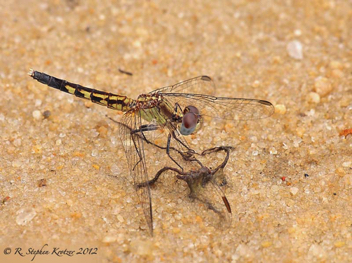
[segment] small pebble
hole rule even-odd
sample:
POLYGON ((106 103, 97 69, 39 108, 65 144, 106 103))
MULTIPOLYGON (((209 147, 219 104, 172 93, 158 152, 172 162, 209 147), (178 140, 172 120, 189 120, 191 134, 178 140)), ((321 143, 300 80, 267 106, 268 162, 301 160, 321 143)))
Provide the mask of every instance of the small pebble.
POLYGON ((290 190, 290 192, 293 196, 297 194, 299 190, 297 187, 291 187, 290 190))
POLYGON ((113 175, 119 175, 122 171, 122 170, 118 165, 114 164, 113 164, 110 169, 113 175))
POLYGON ((173 233, 176 234, 180 233, 181 231, 181 229, 176 227, 173 228, 173 233))
POLYGON ((323 97, 327 95, 331 92, 333 88, 330 82, 327 78, 323 77, 319 77, 315 79, 314 86, 314 91, 318 93, 321 97, 323 97))
POLYGON ((235 252, 236 255, 242 257, 242 258, 251 259, 253 257, 253 253, 254 253, 252 249, 246 245, 244 244, 239 244, 236 249, 235 252))
POLYGON ((91 166, 97 170, 101 169, 100 168, 100 166, 96 164, 94 164, 91 166))
POLYGON ((344 182, 345 186, 348 186, 350 188, 352 185, 352 174, 346 174, 344 177, 344 182))
POLYGON ((14 146, 18 147, 21 146, 22 141, 20 140, 22 139, 18 138, 13 141, 14 146))
POLYGON ((301 137, 305 134, 306 130, 305 128, 301 127, 297 127, 296 132, 299 137, 301 137))
POLYGON ((275 106, 275 112, 282 115, 286 113, 286 106, 282 104, 278 104, 276 105, 275 106))
POLYGON ((36 215, 37 214, 35 210, 31 208, 21 208, 21 209, 17 211, 16 223, 19 225, 25 225, 33 219, 36 215))
POLYGON ((345 168, 339 167, 335 170, 335 171, 337 175, 338 175, 342 177, 346 174, 346 173, 344 169, 345 168))
POLYGON ((42 101, 40 99, 36 99, 35 102, 35 106, 38 107, 42 105, 42 101))
POLYGON ((37 181, 38 187, 48 186, 47 185, 47 181, 44 177, 43 179, 41 179, 37 181))
POLYGON ((3 205, 10 200, 10 197, 9 196, 5 196, 7 197, 3 198, 2 203, 3 205))
POLYGON ((102 126, 100 127, 99 127, 97 131, 98 131, 99 135, 105 138, 107 134, 108 130, 106 127, 102 126))
POLYGON ((43 113, 43 117, 45 118, 49 118, 51 114, 52 113, 48 110, 45 110, 43 113))
POLYGON ((277 56, 274 56, 272 59, 272 63, 277 64, 281 64, 282 62, 282 61, 281 57, 277 56))
POLYGON ((270 241, 264 241, 264 243, 263 241, 261 245, 263 248, 267 248, 271 246, 272 244, 272 242, 270 241))
POLYGON ((277 154, 277 151, 275 147, 270 147, 269 150, 270 154, 275 155, 277 154))
POLYGON ((344 74, 342 70, 338 69, 336 69, 332 70, 332 74, 331 72, 332 77, 336 78, 340 78, 344 77, 344 74))
POLYGON ((345 246, 345 242, 342 241, 338 241, 334 243, 334 245, 337 249, 338 248, 345 246))
POLYGON ((295 35, 297 36, 301 36, 302 34, 302 33, 300 29, 296 29, 294 32, 295 35))
POLYGON ((321 259, 325 259, 326 255, 326 253, 325 249, 318 244, 312 244, 309 249, 308 252, 308 258, 311 258, 320 259, 320 262, 326 261, 321 259))
POLYGON ((318 93, 314 92, 310 92, 308 95, 307 99, 309 103, 313 103, 318 104, 320 101, 320 95, 318 93))
POLYGON ((346 96, 342 98, 341 99, 339 102, 339 107, 348 107, 351 102, 350 98, 346 96))
POLYGON ((153 251, 153 242, 150 240, 145 241, 136 239, 135 240, 131 240, 130 245, 130 251, 136 255, 143 256, 151 256, 153 251))
POLYGON ((252 84, 252 87, 256 88, 259 87, 260 83, 260 81, 259 80, 255 80, 252 84))
POLYGON ((231 122, 225 124, 224 128, 226 132, 229 132, 233 131, 234 127, 234 124, 231 122))
POLYGON ((20 160, 15 160, 13 161, 12 161, 11 165, 13 166, 11 167, 17 168, 21 167, 23 165, 22 162, 18 161, 20 160))
POLYGON ((252 142, 257 142, 258 140, 256 136, 252 135, 250 137, 249 135, 249 140, 252 142))
POLYGON ((42 119, 42 115, 40 111, 38 110, 36 110, 32 112, 32 115, 34 119, 38 120, 42 119))
POLYGON ((338 61, 331 61, 329 64, 330 68, 335 69, 342 69, 344 67, 342 63, 338 61))
POLYGON ((86 108, 91 108, 93 105, 94 104, 90 101, 85 101, 84 104, 86 108))
POLYGON ((349 167, 352 167, 352 161, 346 161, 348 162, 344 162, 343 161, 342 166, 347 168, 349 167))
POLYGON ((287 51, 289 55, 289 56, 297 60, 299 60, 303 59, 303 47, 300 41, 295 40, 288 43, 286 49, 287 47, 287 51))
POLYGON ((104 243, 111 243, 116 241, 116 237, 112 236, 105 236, 102 241, 104 243))

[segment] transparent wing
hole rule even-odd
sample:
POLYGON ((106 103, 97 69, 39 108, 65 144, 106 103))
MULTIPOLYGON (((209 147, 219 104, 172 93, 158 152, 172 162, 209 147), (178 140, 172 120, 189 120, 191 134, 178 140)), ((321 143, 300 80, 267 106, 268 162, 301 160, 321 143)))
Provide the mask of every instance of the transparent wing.
POLYGON ((189 186, 191 191, 191 197, 199 201, 207 206, 207 208, 211 210, 217 214, 221 219, 223 225, 229 226, 231 219, 231 208, 225 194, 217 182, 218 173, 222 173, 222 169, 216 171, 218 172, 214 174, 208 169, 209 172, 204 172, 204 168, 202 168, 195 172, 191 172, 192 182, 189 186))
POLYGON ((190 105, 197 107, 201 114, 205 116, 209 116, 213 118, 231 120, 247 120, 264 118, 268 117, 274 113, 274 106, 269 102, 264 100, 256 99, 221 97, 213 96, 215 90, 215 85, 209 76, 200 76, 176 84, 174 85, 162 88, 155 91, 161 93, 167 101, 168 100, 172 105, 178 104, 183 108, 190 105))
POLYGON ((210 77, 208 76, 197 76, 199 77, 192 78, 178 83, 173 85, 160 88, 155 90, 149 93, 151 94, 155 92, 166 93, 189 93, 214 95, 215 93, 215 87, 214 83, 210 77))
POLYGON ((232 213, 230 204, 229 203, 225 194, 220 185, 225 179, 225 177, 223 173, 223 168, 220 169, 219 168, 215 174, 213 174, 212 178, 210 182, 211 182, 214 193, 218 196, 220 202, 221 199, 223 205, 225 205, 222 207, 226 207, 227 212, 231 214, 232 213))
POLYGON ((227 181, 223 171, 230 157, 230 153, 233 148, 229 146, 222 146, 220 147, 216 147, 208 149, 202 152, 203 156, 221 151, 225 151, 226 155, 222 163, 218 165, 215 169, 209 169, 208 175, 211 175, 206 182, 205 186, 209 188, 209 190, 205 190, 202 194, 204 196, 210 195, 211 196, 215 196, 216 198, 215 202, 217 207, 217 211, 222 211, 221 215, 230 222, 231 220, 231 207, 221 186, 227 185, 227 181), (225 209, 226 206, 226 211, 225 209))
POLYGON ((147 170, 144 152, 144 142, 139 133, 131 134, 131 131, 141 128, 141 117, 139 112, 130 111, 126 113, 123 117, 119 126, 119 133, 125 152, 128 164, 130 174, 133 180, 140 203, 151 234, 152 236, 153 232, 152 201, 151 196, 150 187, 148 184, 144 187, 139 188, 136 186, 149 180, 147 170))
POLYGON ((200 112, 202 116, 207 116, 218 119, 235 120, 249 120, 265 118, 271 116, 274 112, 274 106, 270 102, 263 100, 253 99, 237 98, 217 97, 208 95, 200 94, 172 93, 166 93, 168 94, 163 94, 165 98, 173 104, 178 103, 182 108, 186 107, 190 105, 197 107, 200 112))

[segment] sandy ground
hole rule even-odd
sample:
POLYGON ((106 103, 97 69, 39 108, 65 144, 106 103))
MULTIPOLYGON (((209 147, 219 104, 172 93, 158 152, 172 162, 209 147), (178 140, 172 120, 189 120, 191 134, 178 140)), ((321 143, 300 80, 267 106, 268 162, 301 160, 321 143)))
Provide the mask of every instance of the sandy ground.
MULTIPOLYGON (((2 262, 30 262, 33 256, 27 249, 47 251, 50 255, 36 255, 34 262, 76 262, 84 260, 88 262, 225 262, 348 262, 352 256, 352 135, 347 135, 352 126, 352 4, 351 0, 321 1, 119 1, 111 5, 110 1, 53 0, 49 1, 7 0, 0 3, 0 93, 0 199, 0 258, 2 262), (225 171, 228 181, 226 194, 232 208, 231 224, 219 226, 219 218, 200 203, 189 200, 187 186, 170 172, 153 189, 154 236, 150 237, 147 226, 130 178, 117 127, 105 115, 119 119, 121 114, 41 85, 26 74, 31 68, 90 87, 136 98, 139 94, 203 74, 212 76, 216 85, 216 95, 265 99, 275 104, 276 113, 267 119, 243 122, 211 122, 188 141, 198 151, 217 145, 231 145, 235 147, 225 171), (133 76, 120 73, 119 68, 131 72, 133 76), (14 253, 22 248, 23 257, 14 253), (42 116, 45 111, 50 111, 50 117, 42 116), (70 257, 67 251, 75 251, 70 257)), ((146 152, 149 170, 161 162, 172 165, 163 152, 146 152)), ((204 165, 214 166, 224 158, 220 153, 204 159, 204 165)))

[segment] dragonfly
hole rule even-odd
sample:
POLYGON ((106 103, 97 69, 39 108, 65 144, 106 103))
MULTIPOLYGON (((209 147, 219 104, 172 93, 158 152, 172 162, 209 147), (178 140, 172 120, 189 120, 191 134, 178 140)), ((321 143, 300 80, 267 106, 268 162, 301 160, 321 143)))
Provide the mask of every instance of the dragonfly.
MULTIPOLYGON (((115 94, 82 86, 38 71, 30 70, 29 75, 37 81, 50 87, 76 96, 124 113, 120 121, 123 125, 119 125, 119 135, 124 148, 131 177, 135 186, 149 180, 143 143, 148 142, 147 134, 160 129, 167 131, 166 152, 170 159, 183 170, 176 160, 170 154, 171 141, 176 142, 176 146, 185 151, 191 153, 195 151, 189 147, 184 137, 198 132, 202 126, 207 124, 207 120, 212 119, 226 120, 230 121, 259 119, 271 116, 274 112, 274 106, 269 101, 258 99, 219 97, 214 96, 215 86, 211 77, 204 75, 189 79, 170 86, 166 86, 140 95, 135 99, 122 95, 115 94)), ((139 198, 151 235, 153 234, 152 207, 150 185, 140 188, 136 187, 139 198)))

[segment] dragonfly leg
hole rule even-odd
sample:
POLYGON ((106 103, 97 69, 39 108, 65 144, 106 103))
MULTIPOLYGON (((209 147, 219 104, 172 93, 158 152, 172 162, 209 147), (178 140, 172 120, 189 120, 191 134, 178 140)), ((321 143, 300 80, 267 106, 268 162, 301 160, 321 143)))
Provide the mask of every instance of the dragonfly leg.
POLYGON ((148 125, 142 125, 138 128, 140 129, 132 130, 131 131, 131 135, 133 134, 140 133, 143 137, 144 140, 149 143, 149 142, 144 134, 144 132, 149 131, 154 131, 158 129, 159 127, 159 126, 152 124, 148 125))
MULTIPOLYGON (((122 126, 130 131, 131 136, 134 135, 141 137, 145 142, 154 146, 160 149, 166 150, 168 155, 173 162, 175 162, 183 171, 183 169, 170 155, 170 150, 174 150, 174 151, 179 153, 185 161, 195 161, 202 166, 203 166, 200 161, 195 158, 194 155, 195 154, 194 150, 188 148, 182 141, 178 140, 176 136, 172 136, 181 143, 188 150, 187 152, 183 152, 171 146, 170 147, 171 138, 169 134, 167 145, 166 147, 161 146, 154 143, 148 140, 143 133, 143 132, 156 130, 159 128, 157 125, 143 125, 139 127, 139 129, 134 130, 130 127, 124 123, 115 120, 108 116, 107 116, 110 120, 122 126)), ((141 156, 136 147, 134 142, 134 145, 138 154, 141 161, 141 157, 141 156)), ((135 166, 140 162, 140 161, 138 162, 137 162, 135 166)))
MULTIPOLYGON (((225 167, 229 159, 230 153, 231 150, 234 149, 233 147, 229 146, 218 146, 220 147, 216 147, 205 150, 200 154, 203 155, 203 156, 208 154, 221 151, 225 151, 226 152, 226 156, 224 160, 218 167, 213 170, 212 169, 212 174, 216 174, 217 172, 225 167)), ((219 186, 223 186, 227 184, 227 181, 225 177, 224 176, 221 183, 219 183, 219 186)), ((225 203, 225 200, 224 201, 225 203)))
POLYGON ((159 127, 156 125, 141 125, 139 129, 133 130, 132 129, 131 134, 137 134, 140 136, 142 136, 142 139, 146 142, 161 149, 166 149, 167 153, 167 154, 174 163, 177 164, 183 171, 183 169, 170 155, 170 149, 174 150, 180 154, 183 158, 184 159, 188 161, 191 160, 191 155, 187 153, 187 154, 184 153, 175 148, 170 146, 171 140, 170 134, 168 137, 167 146, 165 147, 160 146, 148 140, 144 134, 144 132, 149 131, 157 130, 159 127))
POLYGON ((142 133, 146 131, 153 131, 158 129, 159 127, 158 125, 150 124, 146 125, 142 125, 138 128, 140 129, 131 130, 131 134, 137 133, 140 132, 142 133))
POLYGON ((156 173, 156 174, 153 179, 149 180, 149 181, 138 184, 137 187, 138 188, 146 187, 148 185, 152 185, 158 180, 162 173, 163 173, 169 170, 174 171, 180 174, 184 175, 185 173, 178 169, 171 167, 165 167, 161 169, 156 173))
POLYGON ((183 170, 183 168, 171 157, 170 153, 170 149, 171 149, 177 152, 182 156, 184 160, 189 161, 195 161, 201 166, 203 166, 201 162, 193 156, 195 152, 186 145, 180 140, 177 137, 173 131, 172 133, 172 137, 175 139, 184 146, 187 150, 187 152, 183 152, 175 148, 170 146, 171 143, 171 135, 169 133, 167 144, 167 146, 165 147, 160 146, 152 142, 150 142, 145 136, 143 132, 156 130, 160 127, 156 125, 141 125, 139 129, 133 130, 132 129, 131 134, 138 134, 143 137, 142 139, 146 142, 161 149, 166 149, 167 153, 169 157, 177 166, 183 170))
POLYGON ((230 151, 235 148, 228 146, 218 146, 220 147, 216 147, 205 150, 200 154, 203 156, 212 153, 221 151, 225 151, 226 152, 226 156, 222 164, 219 165, 216 169, 216 171, 225 167, 229 159, 230 151))
POLYGON ((174 109, 175 113, 177 113, 177 109, 179 109, 182 113, 183 111, 183 110, 180 105, 176 102, 175 104, 175 108, 174 109))
POLYGON ((172 131, 172 137, 177 141, 189 151, 187 152, 190 152, 195 153, 195 152, 194 150, 190 148, 176 136, 175 131, 172 131))
POLYGON ((177 160, 174 160, 170 154, 170 148, 171 138, 171 134, 169 134, 168 137, 167 145, 166 150, 167 154, 172 161, 183 171, 183 168, 175 161, 177 160))
POLYGON ((136 166, 142 161, 142 156, 137 146, 136 145, 133 135, 132 137, 131 135, 133 143, 135 150, 136 151, 139 158, 139 159, 134 166, 132 170, 135 170, 136 166))

